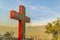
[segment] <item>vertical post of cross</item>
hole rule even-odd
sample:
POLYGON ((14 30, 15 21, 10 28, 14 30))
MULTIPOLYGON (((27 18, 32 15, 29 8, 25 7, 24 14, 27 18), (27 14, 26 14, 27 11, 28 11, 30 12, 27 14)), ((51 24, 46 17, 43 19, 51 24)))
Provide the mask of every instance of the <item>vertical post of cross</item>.
MULTIPOLYGON (((22 39, 25 39, 25 21, 19 20, 19 38, 22 37, 22 39)), ((25 7, 21 5, 19 7, 19 14, 25 16, 25 7)))

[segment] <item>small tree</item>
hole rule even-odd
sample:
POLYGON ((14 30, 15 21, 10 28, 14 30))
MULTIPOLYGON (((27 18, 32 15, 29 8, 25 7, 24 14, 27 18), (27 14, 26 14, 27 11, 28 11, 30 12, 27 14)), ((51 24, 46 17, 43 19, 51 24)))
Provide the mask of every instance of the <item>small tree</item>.
POLYGON ((51 33, 53 35, 53 39, 51 40, 57 40, 58 36, 59 33, 60 35, 60 19, 58 19, 52 23, 48 23, 46 26, 46 33, 50 33, 49 34, 51 33))

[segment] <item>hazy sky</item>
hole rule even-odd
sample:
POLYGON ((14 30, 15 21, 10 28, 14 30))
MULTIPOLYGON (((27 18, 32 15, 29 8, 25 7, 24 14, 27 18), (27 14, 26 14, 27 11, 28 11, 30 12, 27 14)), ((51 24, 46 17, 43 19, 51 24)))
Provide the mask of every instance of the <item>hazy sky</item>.
POLYGON ((46 24, 46 23, 54 20, 58 18, 59 16, 60 18, 60 0, 0 0, 0 25, 4 25, 13 26, 17 26, 18 25, 18 21, 10 19, 10 12, 11 10, 15 10, 15 11, 19 12, 19 8, 18 10, 19 6, 20 5, 24 5, 26 8, 26 15, 30 17, 31 19, 31 23, 27 24, 30 26, 31 25, 35 25, 46 24))

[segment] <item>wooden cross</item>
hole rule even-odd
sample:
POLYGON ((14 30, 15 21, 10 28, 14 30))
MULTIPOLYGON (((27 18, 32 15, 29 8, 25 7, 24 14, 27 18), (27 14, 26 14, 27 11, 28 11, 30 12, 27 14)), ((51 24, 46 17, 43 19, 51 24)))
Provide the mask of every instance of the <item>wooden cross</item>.
POLYGON ((18 26, 19 24, 18 35, 18 40, 19 40, 25 39, 25 22, 29 23, 30 22, 30 18, 25 15, 25 13, 26 11, 24 6, 22 5, 20 5, 19 8, 19 13, 15 11, 14 10, 10 11, 10 17, 11 19, 15 19, 19 21, 19 22, 18 26))

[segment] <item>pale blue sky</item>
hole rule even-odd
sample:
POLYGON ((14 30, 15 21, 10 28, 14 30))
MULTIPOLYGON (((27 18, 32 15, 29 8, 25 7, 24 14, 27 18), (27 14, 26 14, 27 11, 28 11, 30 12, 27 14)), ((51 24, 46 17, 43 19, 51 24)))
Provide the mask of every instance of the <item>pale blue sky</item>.
POLYGON ((26 15, 30 17, 31 19, 31 23, 27 24, 30 25, 35 25, 46 24, 46 23, 54 20, 58 18, 59 16, 60 18, 60 0, 0 0, 0 25, 8 25, 13 26, 19 23, 16 22, 19 22, 11 19, 10 19, 9 15, 10 17, 10 10, 12 10, 12 9, 17 11, 18 12, 19 8, 18 10, 19 6, 20 5, 24 5, 26 8, 26 15))

